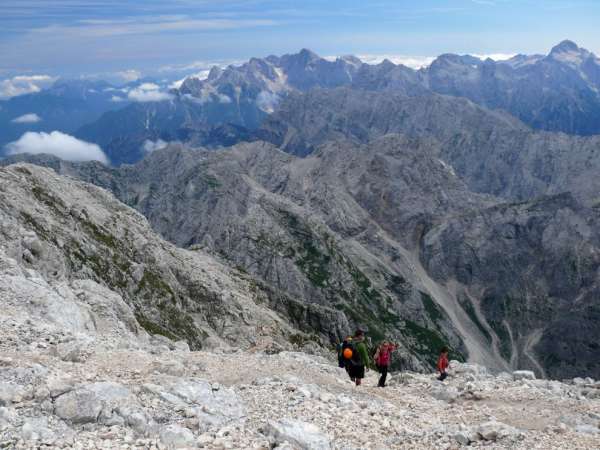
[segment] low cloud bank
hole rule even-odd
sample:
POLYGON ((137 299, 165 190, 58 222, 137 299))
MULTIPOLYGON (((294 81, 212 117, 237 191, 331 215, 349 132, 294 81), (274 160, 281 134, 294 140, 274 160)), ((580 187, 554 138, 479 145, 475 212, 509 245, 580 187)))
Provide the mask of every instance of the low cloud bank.
POLYGON ((166 147, 168 144, 167 142, 162 140, 163 139, 159 139, 155 141, 147 140, 145 140, 142 146, 142 150, 146 153, 150 153, 156 150, 166 147))
POLYGON ((29 76, 16 76, 9 79, 0 80, 0 99, 6 99, 26 94, 39 92, 43 89, 50 86, 56 79, 47 75, 33 75, 29 76))
POLYGON ((153 83, 142 83, 141 85, 132 90, 128 92, 128 99, 133 101, 140 102, 156 102, 168 100, 172 99, 172 95, 166 92, 161 92, 159 86, 153 83))
POLYGON ((12 123, 23 124, 27 124, 36 123, 42 121, 41 117, 34 113, 28 113, 11 120, 12 123))
POLYGON ((16 141, 10 143, 5 146, 8 155, 20 154, 21 153, 40 154, 45 153, 52 154, 62 159, 72 161, 83 161, 96 160, 105 164, 109 163, 108 159, 100 147, 95 144, 80 140, 74 137, 59 131, 54 131, 50 133, 40 132, 26 132, 16 141))

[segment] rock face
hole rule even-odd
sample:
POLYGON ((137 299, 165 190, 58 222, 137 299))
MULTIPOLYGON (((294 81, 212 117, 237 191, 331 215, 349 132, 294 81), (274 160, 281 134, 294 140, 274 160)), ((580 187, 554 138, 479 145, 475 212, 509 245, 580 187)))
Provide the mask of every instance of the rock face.
POLYGON ((473 314, 480 311, 487 324, 495 333, 485 333, 491 345, 496 345, 507 360, 513 361, 513 367, 527 367, 552 377, 572 377, 582 372, 598 373, 595 342, 600 338, 599 329, 600 320, 597 298, 599 286, 596 275, 600 262, 597 255, 600 238, 598 231, 599 215, 597 209, 581 206, 569 193, 528 203, 500 205, 447 222, 431 229, 423 239, 422 256, 425 265, 434 278, 453 284, 459 298, 478 298, 473 314))
POLYGON ((514 200, 524 201, 541 195, 571 192, 579 199, 591 205, 597 203, 597 174, 600 170, 600 160, 597 156, 600 140, 597 136, 584 138, 561 134, 533 131, 507 114, 479 107, 467 100, 429 94, 410 97, 392 92, 379 93, 339 88, 332 90, 317 90, 307 93, 288 96, 277 111, 267 119, 258 133, 259 137, 275 144, 287 152, 302 156, 311 153, 325 142, 332 140, 351 140, 355 142, 368 142, 389 133, 400 133, 410 137, 429 140, 431 151, 452 167, 471 190, 514 200))
MULTIPOLYGON (((30 317, 70 330, 71 338, 56 341, 55 353, 63 360, 78 362, 86 358, 89 334, 111 332, 122 336, 125 344, 135 336, 150 334, 185 340, 195 349, 209 344, 245 346, 271 344, 285 345, 290 336, 302 337, 283 319, 263 305, 274 292, 262 289, 246 276, 230 270, 202 251, 183 251, 163 241, 152 231, 143 217, 119 202, 106 191, 74 180, 57 176, 52 170, 23 165, 0 169, 0 250, 1 288, 5 306, 13 312, 20 327, 27 326, 19 316, 30 317)), ((279 302, 285 305, 286 298, 278 295, 279 302)), ((24 328, 15 329, 17 337, 24 328)), ((320 310, 313 313, 319 317, 320 310)))

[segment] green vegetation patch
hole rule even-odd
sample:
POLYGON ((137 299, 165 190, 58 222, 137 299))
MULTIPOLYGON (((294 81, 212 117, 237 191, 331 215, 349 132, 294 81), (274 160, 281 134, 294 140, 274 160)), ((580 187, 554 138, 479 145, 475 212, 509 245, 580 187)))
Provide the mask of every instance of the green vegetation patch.
POLYGON ((169 297, 174 302, 176 298, 175 294, 171 287, 157 274, 145 268, 142 278, 139 283, 137 293, 144 293, 149 294, 150 297, 159 298, 169 297))
POLYGON ((424 307, 426 313, 434 324, 438 325, 440 321, 441 321, 445 318, 445 314, 439 307, 435 301, 427 294, 423 292, 420 292, 421 300, 424 307))

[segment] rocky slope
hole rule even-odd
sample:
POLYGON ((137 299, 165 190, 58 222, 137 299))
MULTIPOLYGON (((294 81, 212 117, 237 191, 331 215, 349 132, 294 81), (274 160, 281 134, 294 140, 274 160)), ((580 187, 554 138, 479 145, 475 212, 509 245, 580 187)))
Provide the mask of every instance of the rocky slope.
POLYGON ((422 262, 433 278, 451 287, 457 297, 473 315, 480 314, 481 322, 480 326, 490 345, 496 346, 513 367, 533 367, 537 372, 553 378, 572 377, 580 373, 600 373, 597 358, 600 333, 600 306, 598 302, 599 288, 597 274, 600 264, 599 210, 583 207, 569 193, 525 203, 499 205, 448 220, 444 223, 431 229, 424 237, 422 243, 422 262))
MULTIPOLYGON (((375 340, 389 334, 402 341, 404 362, 411 367, 424 369, 442 343, 448 341, 457 352, 496 370, 525 367, 553 377, 597 374, 600 369, 594 357, 597 325, 595 302, 598 242, 596 209, 583 206, 568 194, 520 204, 502 204, 498 199, 471 193, 450 168, 437 157, 439 146, 435 141, 390 135, 364 146, 345 141, 330 142, 307 158, 296 158, 263 143, 244 144, 218 152, 197 151, 175 146, 159 151, 137 165, 111 169, 96 163, 76 164, 48 160, 59 172, 76 176, 112 190, 122 200, 146 215, 155 229, 180 246, 205 249, 305 304, 338 309, 351 326, 365 327, 375 340)), ((345 322, 331 324, 313 320, 307 325, 333 340, 345 322)))
MULTIPOLYGON (((14 306, 36 314, 55 316, 70 323, 74 332, 94 328, 95 320, 84 302, 96 302, 98 295, 109 298, 100 302, 110 311, 110 303, 120 304, 129 317, 124 326, 135 334, 142 328, 151 333, 184 340, 193 348, 234 345, 242 348, 260 341, 267 346, 286 346, 292 340, 302 341, 310 338, 289 323, 309 329, 316 349, 320 339, 304 321, 313 320, 345 325, 337 312, 326 308, 301 304, 267 287, 262 287, 252 279, 228 268, 200 250, 193 252, 179 249, 161 240, 150 228, 145 218, 116 200, 111 194, 99 188, 71 179, 60 177, 50 170, 28 165, 14 165, 0 170, 0 210, 2 225, 0 232, 3 260, 2 293, 19 292, 21 284, 28 286, 24 301, 14 306), (275 303, 282 317, 268 308, 275 303), (75 307, 68 304, 79 301, 85 304, 75 307), (47 305, 37 297, 52 299, 47 305), (64 316, 67 308, 74 313, 64 316), (290 311, 296 314, 292 319, 290 311)), ((335 335, 346 331, 332 329, 331 333, 335 335)))
POLYGON ((489 353, 482 345, 484 340, 476 326, 454 300, 434 290, 418 259, 418 240, 426 228, 446 214, 454 214, 493 204, 492 199, 470 193, 447 166, 429 153, 428 142, 389 136, 368 146, 351 146, 341 143, 332 144, 309 158, 295 158, 265 143, 242 144, 219 152, 196 151, 174 146, 154 153, 138 165, 113 169, 97 164, 72 164, 54 161, 56 169, 110 189, 124 202, 136 208, 148 217, 154 229, 176 244, 188 248, 203 248, 305 304, 335 308, 348 322, 309 321, 314 330, 335 340, 346 322, 367 329, 375 341, 391 335, 403 343, 405 364, 421 369, 430 364, 440 346, 447 342, 459 353, 499 369, 507 366, 498 354, 489 353))

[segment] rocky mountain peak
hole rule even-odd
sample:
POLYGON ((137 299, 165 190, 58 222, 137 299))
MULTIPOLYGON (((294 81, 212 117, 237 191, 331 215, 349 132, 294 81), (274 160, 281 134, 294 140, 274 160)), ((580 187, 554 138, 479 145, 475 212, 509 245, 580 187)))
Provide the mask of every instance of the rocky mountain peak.
POLYGON ((570 40, 565 40, 553 47, 548 56, 549 59, 575 67, 579 67, 593 54, 587 50, 579 47, 576 43, 570 40))
POLYGON ((550 54, 555 54, 554 55, 562 53, 573 52, 580 52, 582 49, 574 42, 570 40, 564 40, 552 48, 550 54))

